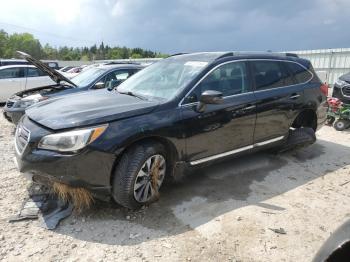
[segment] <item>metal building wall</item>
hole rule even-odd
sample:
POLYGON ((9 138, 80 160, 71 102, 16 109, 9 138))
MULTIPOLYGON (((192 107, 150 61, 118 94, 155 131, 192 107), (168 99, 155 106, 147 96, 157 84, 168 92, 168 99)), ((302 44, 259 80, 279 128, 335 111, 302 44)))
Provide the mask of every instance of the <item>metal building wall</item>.
POLYGON ((305 58, 311 61, 314 67, 315 71, 327 71, 327 82, 332 86, 338 78, 342 75, 346 73, 350 72, 350 48, 339 48, 337 49, 326 49, 312 50, 294 51, 290 51, 299 55, 300 57, 305 58))

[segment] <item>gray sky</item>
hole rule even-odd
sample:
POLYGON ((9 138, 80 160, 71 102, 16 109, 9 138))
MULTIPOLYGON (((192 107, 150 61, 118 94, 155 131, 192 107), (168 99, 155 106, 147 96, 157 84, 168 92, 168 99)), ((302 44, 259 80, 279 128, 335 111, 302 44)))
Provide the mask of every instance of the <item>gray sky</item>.
POLYGON ((350 47, 350 0, 192 0, 61 0, 57 1, 45 0, 11 0, 1 2, 0 27, 10 33, 17 32, 29 32, 35 35, 43 43, 47 42, 55 46, 76 46, 91 45, 102 41, 113 46, 141 47, 166 53, 198 51, 231 50, 273 50, 277 51, 286 50, 350 47))

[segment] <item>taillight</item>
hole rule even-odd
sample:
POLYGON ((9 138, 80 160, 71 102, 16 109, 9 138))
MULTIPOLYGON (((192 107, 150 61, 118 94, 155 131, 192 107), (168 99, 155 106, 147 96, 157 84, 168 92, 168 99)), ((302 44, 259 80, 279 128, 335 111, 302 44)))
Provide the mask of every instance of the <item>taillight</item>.
POLYGON ((320 88, 321 92, 326 96, 328 96, 328 94, 329 86, 326 84, 322 84, 320 88))

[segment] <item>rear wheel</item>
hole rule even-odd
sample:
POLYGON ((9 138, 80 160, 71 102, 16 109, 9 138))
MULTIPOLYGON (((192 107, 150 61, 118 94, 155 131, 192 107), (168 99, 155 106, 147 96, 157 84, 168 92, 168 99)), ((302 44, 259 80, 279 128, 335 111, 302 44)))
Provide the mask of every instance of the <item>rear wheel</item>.
POLYGON ((342 120, 337 120, 334 124, 334 128, 338 131, 342 131, 346 129, 350 126, 350 121, 348 120, 340 119, 342 120))
POLYGON ((167 159, 164 147, 158 143, 146 143, 144 144, 136 145, 125 152, 121 158, 116 168, 113 183, 113 196, 116 202, 127 208, 134 209, 140 208, 143 205, 149 204, 155 201, 159 198, 159 190, 164 180, 167 169, 167 159))

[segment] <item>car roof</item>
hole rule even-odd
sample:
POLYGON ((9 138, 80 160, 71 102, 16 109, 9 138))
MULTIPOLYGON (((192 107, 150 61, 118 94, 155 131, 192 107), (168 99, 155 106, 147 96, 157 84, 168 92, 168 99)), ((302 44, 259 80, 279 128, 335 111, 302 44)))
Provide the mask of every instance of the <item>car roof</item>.
POLYGON ((266 52, 256 51, 251 52, 241 51, 232 51, 228 52, 203 52, 183 54, 175 54, 166 59, 171 59, 193 61, 213 62, 219 59, 224 58, 242 59, 243 58, 250 59, 259 58, 282 59, 287 59, 294 60, 298 58, 297 54, 289 53, 266 52))
POLYGON ((126 64, 120 63, 122 64, 115 64, 103 65, 99 65, 95 67, 98 68, 99 68, 108 70, 118 68, 122 69, 125 68, 131 68, 140 69, 146 67, 138 64, 133 64, 129 63, 131 64, 124 63, 126 64))
POLYGON ((0 69, 13 68, 23 67, 26 68, 37 68, 33 65, 25 65, 21 64, 23 65, 19 64, 21 65, 12 65, 0 66, 0 69))

